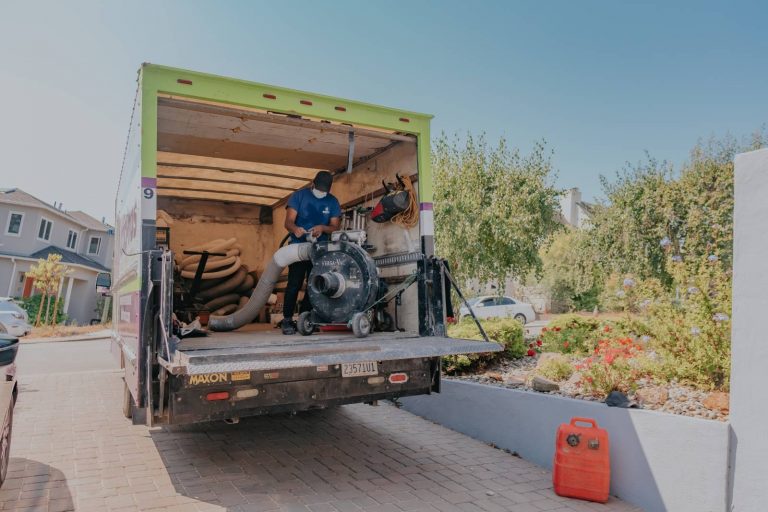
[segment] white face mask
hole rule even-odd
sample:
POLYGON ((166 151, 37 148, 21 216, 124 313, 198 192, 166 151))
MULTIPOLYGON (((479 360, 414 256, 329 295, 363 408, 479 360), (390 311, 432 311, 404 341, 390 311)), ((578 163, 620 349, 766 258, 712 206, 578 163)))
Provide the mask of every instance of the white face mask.
POLYGON ((326 197, 327 193, 319 190, 315 188, 312 188, 312 193, 316 198, 321 199, 325 197, 326 197))

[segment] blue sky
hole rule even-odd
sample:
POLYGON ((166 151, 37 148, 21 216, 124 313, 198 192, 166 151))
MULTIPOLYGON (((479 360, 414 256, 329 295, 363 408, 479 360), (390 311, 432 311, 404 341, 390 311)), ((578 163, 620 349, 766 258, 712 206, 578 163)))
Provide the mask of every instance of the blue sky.
POLYGON ((434 114, 433 133, 485 132, 491 141, 503 136, 525 152, 537 138, 549 141, 561 187, 580 186, 588 199, 599 194, 599 174, 609 175, 649 153, 680 165, 699 137, 748 134, 768 123, 768 2, 584 2, 332 1, 212 1, 50 2, 5 0, 0 11, 0 94, 4 101, 0 123, 1 186, 18 186, 48 201, 111 219, 116 185, 128 126, 138 65, 146 61, 297 88, 434 114))

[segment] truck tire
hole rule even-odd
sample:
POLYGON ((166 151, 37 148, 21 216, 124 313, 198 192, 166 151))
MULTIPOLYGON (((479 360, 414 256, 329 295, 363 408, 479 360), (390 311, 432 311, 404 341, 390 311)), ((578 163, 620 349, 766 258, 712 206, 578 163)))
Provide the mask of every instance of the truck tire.
POLYGON ((356 337, 361 338, 367 337, 371 330, 371 321, 367 314, 359 312, 354 314, 351 320, 351 325, 353 332, 356 337))
POLYGON ((127 383, 124 382, 124 392, 122 408, 123 413, 125 418, 131 419, 133 415, 133 400, 129 389, 128 388, 127 383))
POLYGON ((12 434, 13 412, 14 404, 12 400, 8 406, 9 408, 6 416, 6 420, 2 426, 2 432, 0 435, 0 485, 1 487, 6 478, 10 457, 10 449, 12 434))
POLYGON ((297 323, 297 329, 299 333, 305 336, 309 336, 313 333, 314 327, 311 320, 311 311, 304 311, 299 315, 297 323))

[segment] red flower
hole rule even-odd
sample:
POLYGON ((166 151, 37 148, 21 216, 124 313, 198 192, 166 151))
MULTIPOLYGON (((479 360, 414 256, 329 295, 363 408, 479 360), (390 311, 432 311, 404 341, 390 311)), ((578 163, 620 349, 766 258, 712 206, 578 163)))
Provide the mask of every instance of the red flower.
POLYGON ((548 331, 548 328, 547 327, 543 327, 541 331, 543 333, 548 331))
POLYGON ((527 351, 527 355, 533 357, 531 356, 535 356, 536 352, 532 349, 530 349, 527 351))
POLYGON ((542 346, 543 342, 540 339, 536 341, 536 345, 538 346, 542 346))
POLYGON ((556 327, 553 329, 555 332, 559 332, 561 329, 560 327, 556 327))
POLYGON ((567 341, 565 341, 563 345, 563 346, 566 350, 569 346, 569 342, 567 341))
POLYGON ((534 347, 533 343, 530 343, 529 346, 529 348, 533 348, 534 347))
POLYGON ((607 354, 604 359, 606 363, 610 365, 614 361, 615 357, 614 354, 607 354))
POLYGON ((606 325, 606 327, 605 325, 603 331, 607 333, 610 332, 611 332, 611 330, 610 326, 606 325))

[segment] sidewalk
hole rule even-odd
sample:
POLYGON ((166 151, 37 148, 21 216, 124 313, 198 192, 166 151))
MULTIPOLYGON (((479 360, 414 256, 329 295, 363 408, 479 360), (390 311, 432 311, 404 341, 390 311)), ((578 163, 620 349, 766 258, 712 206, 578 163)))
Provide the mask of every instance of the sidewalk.
POLYGON ((110 338, 112 334, 111 329, 103 329, 98 331, 70 336, 60 337, 40 337, 36 338, 32 337, 27 337, 19 338, 20 342, 25 344, 30 343, 57 342, 80 341, 94 340, 99 339, 110 338))

